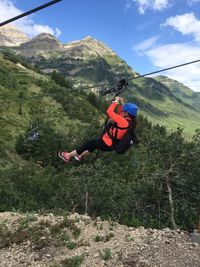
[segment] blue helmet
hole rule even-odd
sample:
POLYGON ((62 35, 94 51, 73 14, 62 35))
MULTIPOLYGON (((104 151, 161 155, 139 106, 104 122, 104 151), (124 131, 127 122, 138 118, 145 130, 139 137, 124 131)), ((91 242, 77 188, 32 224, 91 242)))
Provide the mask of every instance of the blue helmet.
POLYGON ((137 111, 138 109, 137 105, 136 105, 132 103, 125 103, 122 108, 122 110, 128 113, 133 116, 136 116, 137 115, 137 111))

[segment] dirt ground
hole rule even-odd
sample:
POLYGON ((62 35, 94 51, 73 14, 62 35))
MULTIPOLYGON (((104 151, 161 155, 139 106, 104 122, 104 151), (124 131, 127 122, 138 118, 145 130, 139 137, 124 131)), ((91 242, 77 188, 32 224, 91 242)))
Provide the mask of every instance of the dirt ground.
POLYGON ((103 221, 99 218, 92 220, 88 215, 80 215, 76 213, 65 216, 55 216, 52 214, 43 215, 33 214, 23 214, 6 212, 0 214, 0 266, 5 267, 12 267, 35 266, 42 267, 46 266, 51 267, 77 267, 81 266, 86 267, 101 267, 105 266, 110 267, 191 267, 200 267, 200 245, 191 241, 191 237, 189 233, 179 230, 171 230, 167 228, 161 230, 129 227, 110 221, 103 221))

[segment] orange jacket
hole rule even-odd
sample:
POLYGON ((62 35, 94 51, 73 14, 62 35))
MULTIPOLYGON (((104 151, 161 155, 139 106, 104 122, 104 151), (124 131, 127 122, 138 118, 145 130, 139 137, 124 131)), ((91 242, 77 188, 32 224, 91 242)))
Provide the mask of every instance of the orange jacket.
MULTIPOLYGON (((118 126, 122 128, 125 128, 129 126, 128 120, 121 115, 122 113, 122 105, 118 105, 118 108, 117 113, 114 111, 117 105, 114 101, 109 107, 106 112, 109 118, 113 121, 117 123, 117 127, 118 126)), ((102 138, 102 139, 107 146, 112 146, 112 140, 109 136, 108 133, 105 133, 102 138)), ((118 129, 117 137, 116 138, 120 140, 121 140, 126 133, 127 131, 127 129, 121 130, 123 129, 118 129)), ((116 129, 114 129, 113 133, 115 136, 116 129)))

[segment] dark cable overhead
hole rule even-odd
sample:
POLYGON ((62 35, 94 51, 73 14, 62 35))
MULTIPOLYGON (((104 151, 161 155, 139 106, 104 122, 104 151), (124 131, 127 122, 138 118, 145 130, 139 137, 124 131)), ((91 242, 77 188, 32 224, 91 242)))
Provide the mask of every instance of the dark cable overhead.
POLYGON ((52 1, 51 1, 43 5, 37 7, 26 12, 14 17, 10 19, 0 23, 0 27, 12 22, 17 20, 21 18, 36 12, 40 10, 50 6, 59 2, 63 0, 54 0, 52 1))

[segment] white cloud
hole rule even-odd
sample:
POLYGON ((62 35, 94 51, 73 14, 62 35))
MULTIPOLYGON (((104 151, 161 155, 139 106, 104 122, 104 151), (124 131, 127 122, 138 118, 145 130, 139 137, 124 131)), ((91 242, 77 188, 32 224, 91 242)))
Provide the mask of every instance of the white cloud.
POLYGON ((194 40, 198 42, 200 42, 200 20, 197 19, 193 13, 186 13, 186 14, 174 16, 175 17, 169 17, 166 21, 162 26, 170 26, 174 28, 177 31, 184 35, 189 35, 193 36, 194 40))
MULTIPOLYGON (((156 68, 162 69, 188 62, 193 61, 200 59, 199 54, 200 56, 200 48, 198 45, 194 45, 190 43, 183 44, 172 44, 160 46, 149 50, 145 51, 145 53, 150 59, 156 68)), ((185 85, 189 87, 195 91, 200 91, 200 63, 195 63, 190 65, 164 72, 164 74, 171 78, 183 83, 185 85)))
POLYGON ((62 32, 59 28, 55 28, 55 36, 58 37, 62 34, 62 32))
MULTIPOLYGON (((176 43, 165 45, 158 44, 157 41, 159 37, 155 36, 144 41, 134 46, 134 50, 145 56, 150 59, 152 63, 156 69, 163 69, 167 68, 188 62, 198 60, 200 59, 200 48, 199 44, 200 40, 200 21, 195 17, 193 13, 186 13, 186 14, 168 18, 163 25, 172 27, 183 35, 189 35, 193 37, 193 41, 186 43, 176 43)), ((195 64, 188 65, 178 68, 163 72, 164 74, 171 78, 181 82, 195 91, 200 91, 200 63, 193 63, 195 64)))
POLYGON ((132 1, 137 3, 139 7, 138 9, 140 14, 144 14, 147 9, 153 10, 156 11, 161 11, 169 7, 170 5, 171 7, 171 0, 134 0, 132 1))
POLYGON ((195 3, 200 3, 200 0, 187 0, 187 3, 190 5, 197 4, 195 3))
POLYGON ((133 50, 137 52, 142 52, 151 48, 156 45, 156 43, 159 38, 159 36, 155 36, 150 38, 149 38, 139 43, 134 46, 133 45, 133 50))
MULTIPOLYGON (((61 32, 58 28, 54 29, 50 27, 47 25, 36 24, 30 17, 25 17, 18 20, 12 23, 14 25, 17 27, 29 36, 32 37, 33 37, 41 33, 46 32, 44 33, 49 33, 56 36, 57 38, 61 33, 61 32)), ((0 0, 0 21, 2 22, 18 15, 24 12, 20 10, 15 7, 12 1, 8 0, 0 0)))
POLYGON ((11 1, 5 0, 0 0, 0 18, 1 22, 6 20, 12 17, 19 15, 21 12, 21 11, 14 7, 13 3, 11 1))

